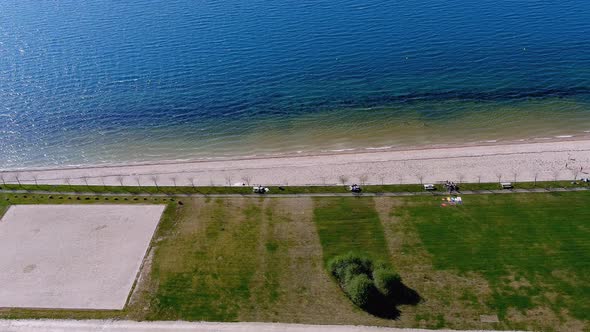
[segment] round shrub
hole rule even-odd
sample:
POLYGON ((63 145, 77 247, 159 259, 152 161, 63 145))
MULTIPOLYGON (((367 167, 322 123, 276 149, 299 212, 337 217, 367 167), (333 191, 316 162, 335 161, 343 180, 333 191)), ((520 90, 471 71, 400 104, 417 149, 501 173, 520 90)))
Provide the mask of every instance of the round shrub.
POLYGON ((348 266, 348 262, 343 255, 341 256, 337 256, 331 259, 328 264, 328 268, 331 274, 339 280, 343 279, 344 275, 344 269, 348 266))
POLYGON ((345 285, 345 291, 353 303, 362 308, 366 308, 371 302, 375 297, 377 290, 374 284, 366 274, 360 274, 350 279, 345 285))
POLYGON ((367 273, 366 269, 363 267, 357 264, 353 263, 353 264, 349 265, 344 269, 343 274, 343 279, 339 280, 342 285, 344 285, 348 283, 352 279, 357 276, 362 275, 364 275, 370 278, 370 273, 367 273))
POLYGON ((395 272, 390 268, 378 268, 373 273, 373 277, 374 283, 377 289, 384 295, 388 297, 392 297, 396 295, 401 289, 401 277, 395 272))
POLYGON ((347 254, 343 255, 337 256, 330 260, 328 264, 329 271, 342 283, 346 277, 346 271, 348 266, 356 266, 354 270, 364 274, 370 275, 372 270, 372 263, 370 259, 351 252, 347 254))

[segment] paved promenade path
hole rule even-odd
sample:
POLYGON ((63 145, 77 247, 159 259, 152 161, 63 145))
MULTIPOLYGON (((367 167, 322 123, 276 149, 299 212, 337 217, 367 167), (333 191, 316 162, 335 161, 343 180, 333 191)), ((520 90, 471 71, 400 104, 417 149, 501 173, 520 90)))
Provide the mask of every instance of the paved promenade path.
MULTIPOLYGON (((0 193, 9 194, 37 194, 54 195, 87 196, 126 197, 252 197, 257 198, 262 197, 281 197, 285 198, 292 197, 349 197, 353 196, 362 197, 394 197, 417 196, 447 196, 450 194, 444 191, 424 192, 395 192, 373 193, 362 193, 358 194, 348 193, 312 193, 290 194, 203 194, 195 193, 191 194, 141 193, 107 193, 85 192, 64 192, 36 190, 0 190, 0 193)), ((452 194, 454 195, 509 194, 514 193, 537 193, 560 192, 569 192, 590 191, 590 187, 578 187, 576 188, 546 188, 524 189, 512 189, 508 190, 504 189, 492 190, 467 190, 452 194)))
MULTIPOLYGON (((425 332, 434 330, 418 329, 386 328, 361 326, 335 325, 315 325, 272 323, 223 323, 201 322, 145 322, 97 320, 0 320, 0 331, 7 332, 94 332, 102 331, 117 332, 185 332, 189 331, 202 332, 316 332, 425 332)), ((454 330, 435 330, 439 332, 446 332, 454 330)))

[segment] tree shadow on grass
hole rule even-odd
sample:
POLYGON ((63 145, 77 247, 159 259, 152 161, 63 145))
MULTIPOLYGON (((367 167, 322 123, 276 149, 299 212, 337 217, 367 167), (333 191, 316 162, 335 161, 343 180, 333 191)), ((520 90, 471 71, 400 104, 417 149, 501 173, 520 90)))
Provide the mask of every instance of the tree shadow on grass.
POLYGON ((398 307, 400 305, 417 305, 422 301, 422 297, 418 293, 418 292, 408 287, 401 282, 396 288, 396 293, 390 296, 387 296, 380 293, 374 294, 374 299, 363 309, 368 313, 374 316, 385 319, 397 320, 400 316, 401 312, 398 307))
POLYGON ((401 282, 399 284, 398 293, 395 297, 394 301, 396 305, 417 305, 422 301, 422 297, 418 293, 418 292, 408 287, 401 282))

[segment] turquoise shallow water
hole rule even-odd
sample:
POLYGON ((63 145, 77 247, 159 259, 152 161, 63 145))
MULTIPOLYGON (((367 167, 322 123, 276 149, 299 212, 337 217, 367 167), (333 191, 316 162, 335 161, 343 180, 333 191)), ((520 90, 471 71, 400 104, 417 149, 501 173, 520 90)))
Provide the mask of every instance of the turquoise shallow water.
POLYGON ((590 127, 590 3, 582 0, 568 0, 552 3, 534 0, 518 1, 353 1, 190 1, 68 1, 48 2, 7 0, 0 3, 0 168, 9 168, 131 162, 255 155, 303 153, 357 149, 513 141, 587 135, 590 127))

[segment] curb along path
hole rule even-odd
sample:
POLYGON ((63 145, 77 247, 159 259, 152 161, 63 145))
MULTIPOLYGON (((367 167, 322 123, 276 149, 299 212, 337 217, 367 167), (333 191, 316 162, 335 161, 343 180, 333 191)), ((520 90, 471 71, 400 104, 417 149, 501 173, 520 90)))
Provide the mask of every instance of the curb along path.
MULTIPOLYGON (((170 332, 190 331, 195 332, 289 332, 407 332, 429 332, 434 330, 406 328, 391 328, 342 325, 317 325, 274 323, 225 323, 203 322, 190 322, 174 321, 164 322, 160 321, 146 322, 99 320, 42 320, 0 320, 0 330, 14 332, 89 332, 107 331, 116 332, 134 332, 147 331, 170 332)), ((435 330, 442 332, 454 331, 454 330, 435 330)))

